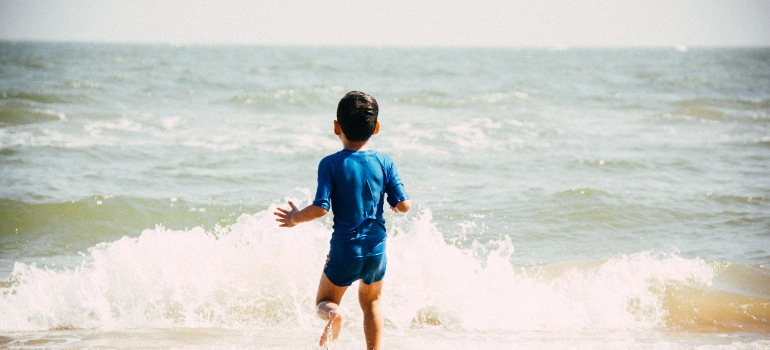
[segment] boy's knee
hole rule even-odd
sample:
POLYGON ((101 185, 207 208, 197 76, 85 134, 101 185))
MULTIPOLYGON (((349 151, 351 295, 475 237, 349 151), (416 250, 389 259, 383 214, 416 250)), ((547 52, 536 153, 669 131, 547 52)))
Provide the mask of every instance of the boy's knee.
POLYGON ((345 317, 341 310, 338 308, 329 314, 329 319, 336 323, 336 322, 340 322, 340 323, 344 322, 345 317))
POLYGON ((329 319, 339 319, 341 320, 345 318, 341 310, 337 304, 325 301, 321 301, 323 302, 318 303, 316 309, 317 312, 321 317, 329 319))

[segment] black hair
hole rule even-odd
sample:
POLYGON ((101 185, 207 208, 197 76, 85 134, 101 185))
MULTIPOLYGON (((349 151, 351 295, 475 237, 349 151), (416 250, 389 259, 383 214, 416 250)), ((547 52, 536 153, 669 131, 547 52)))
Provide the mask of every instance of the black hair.
POLYGON ((367 141, 374 133, 376 128, 378 112, 378 105, 374 97, 359 91, 351 91, 344 96, 339 102, 337 110, 337 120, 347 140, 352 141, 367 141))

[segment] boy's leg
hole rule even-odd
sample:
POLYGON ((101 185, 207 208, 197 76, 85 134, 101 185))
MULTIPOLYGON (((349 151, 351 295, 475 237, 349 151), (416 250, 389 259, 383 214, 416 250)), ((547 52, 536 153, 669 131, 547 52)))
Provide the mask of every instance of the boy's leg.
POLYGON ((366 341, 368 350, 379 350, 381 340, 383 324, 383 317, 380 305, 380 298, 383 280, 368 285, 361 281, 359 288, 359 302, 364 315, 364 321, 363 323, 366 341))
POLYGON ((334 285, 328 278, 323 272, 318 289, 316 302, 317 304, 317 314, 323 319, 328 321, 318 345, 323 345, 330 339, 336 341, 339 335, 344 318, 341 312, 338 308, 341 300, 347 288, 334 285))

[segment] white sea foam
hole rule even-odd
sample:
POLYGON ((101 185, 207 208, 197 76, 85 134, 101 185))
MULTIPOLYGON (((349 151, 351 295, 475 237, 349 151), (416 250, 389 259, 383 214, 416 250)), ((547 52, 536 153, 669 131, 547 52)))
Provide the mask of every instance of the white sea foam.
POLYGON ((492 141, 486 134, 483 128, 479 126, 477 122, 472 122, 468 123, 463 123, 456 125, 450 126, 446 129, 449 133, 445 135, 448 140, 459 147, 464 150, 473 149, 487 149, 492 145, 492 141))
MULTIPOLYGON (((105 329, 188 327, 245 327, 270 328, 276 325, 302 328, 319 326, 314 310, 315 291, 328 247, 330 229, 320 221, 285 229, 277 227, 270 209, 259 213, 241 216, 235 224, 210 233, 198 228, 182 231, 167 230, 161 227, 144 231, 139 237, 122 239, 92 247, 84 256, 82 265, 74 270, 55 270, 17 263, 9 279, 13 285, 2 287, 0 329, 5 332, 69 328, 105 329)), ((539 331, 648 329, 665 325, 666 310, 662 300, 665 287, 672 282, 696 285, 709 285, 714 272, 711 266, 700 260, 685 259, 675 255, 658 255, 646 252, 613 258, 590 266, 523 268, 510 264, 515 245, 508 237, 487 243, 473 242, 474 249, 464 250, 446 242, 432 221, 430 210, 393 221, 388 244, 389 265, 383 296, 383 306, 388 324, 402 330, 429 327, 439 329, 473 331, 539 331)), ((354 325, 360 324, 355 284, 343 299, 342 307, 354 325)))
POLYGON ((114 130, 131 131, 136 132, 142 130, 142 125, 138 122, 133 120, 127 119, 122 119, 116 122, 98 122, 90 123, 84 126, 85 130, 89 131, 93 136, 98 135, 101 131, 105 129, 110 130, 114 130))

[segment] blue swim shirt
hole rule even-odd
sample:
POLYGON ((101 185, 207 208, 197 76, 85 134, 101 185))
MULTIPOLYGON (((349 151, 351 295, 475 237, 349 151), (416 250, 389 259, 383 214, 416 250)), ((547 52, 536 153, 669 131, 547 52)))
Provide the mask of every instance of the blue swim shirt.
POLYGON ((383 214, 383 206, 385 194, 389 205, 395 207, 397 203, 409 199, 402 184, 395 165, 389 156, 372 150, 362 151, 355 151, 344 149, 336 153, 328 156, 320 162, 318 170, 318 187, 313 205, 332 210, 334 217, 334 233, 331 241, 348 241, 356 238, 363 239, 361 229, 380 231, 383 240, 385 236, 385 230, 383 214))

